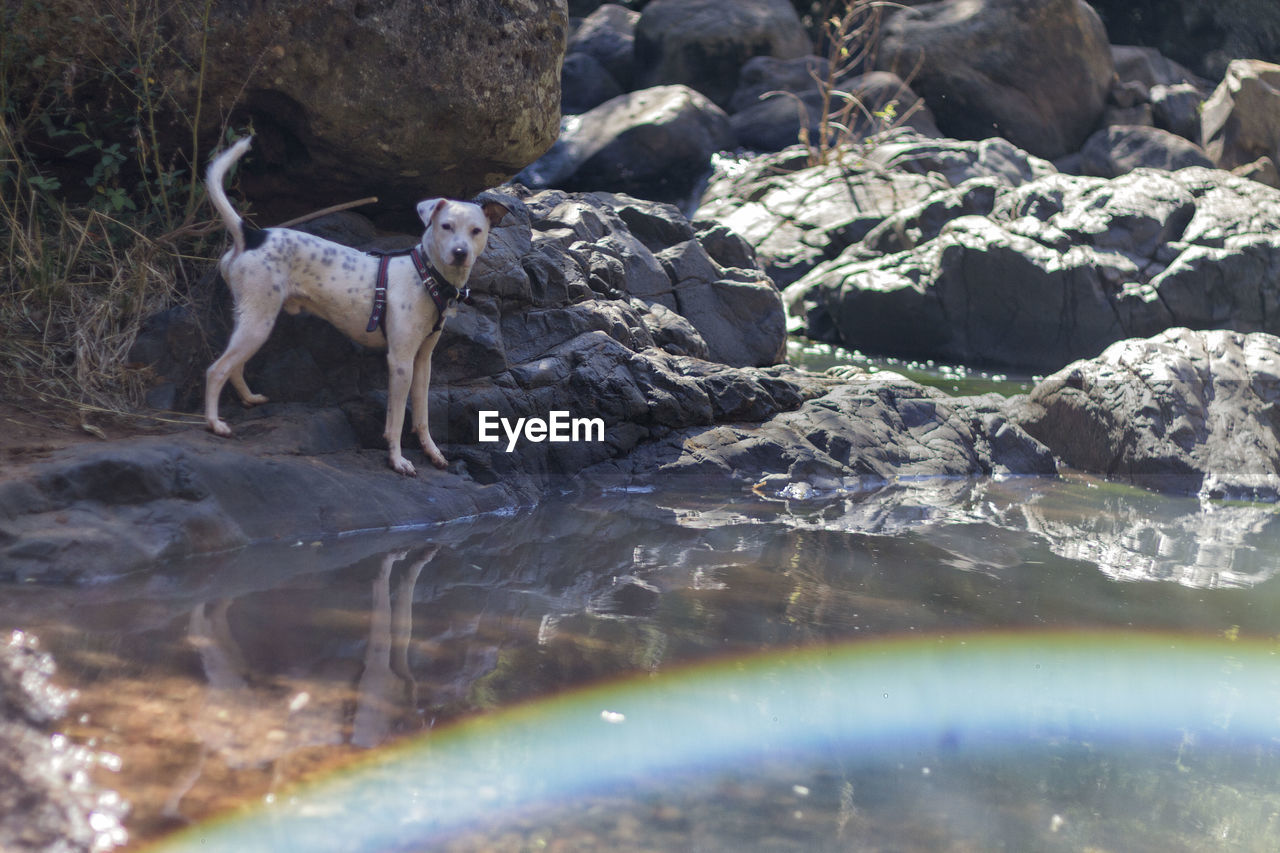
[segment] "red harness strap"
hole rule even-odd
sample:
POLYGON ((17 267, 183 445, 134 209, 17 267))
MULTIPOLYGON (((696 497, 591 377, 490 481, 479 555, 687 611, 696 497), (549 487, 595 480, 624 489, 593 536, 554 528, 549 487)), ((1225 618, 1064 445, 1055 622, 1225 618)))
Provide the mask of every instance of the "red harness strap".
POLYGON ((389 263, 393 257, 409 255, 414 264, 423 285, 432 299, 437 309, 437 319, 432 334, 439 331, 443 324, 445 313, 449 307, 459 301, 472 304, 468 287, 461 292, 443 280, 422 254, 419 247, 415 246, 410 250, 387 253, 369 252, 380 257, 375 286, 374 303, 366 331, 371 333, 380 328, 385 332, 385 310, 389 263))

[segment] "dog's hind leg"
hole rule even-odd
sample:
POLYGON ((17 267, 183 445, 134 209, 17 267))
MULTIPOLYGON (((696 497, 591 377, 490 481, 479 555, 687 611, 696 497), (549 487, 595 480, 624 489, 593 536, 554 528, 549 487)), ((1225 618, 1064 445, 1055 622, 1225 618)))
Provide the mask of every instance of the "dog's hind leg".
POLYGON ((265 397, 252 394, 244 381, 243 372, 244 364, 258 351, 269 336, 275 321, 275 315, 251 318, 242 314, 237 321, 225 351, 206 371, 205 407, 207 426, 213 432, 222 436, 229 436, 232 430, 218 415, 218 405, 221 392, 229 378, 242 399, 248 404, 265 402, 265 397))
POLYGON ((244 362, 233 368, 229 376, 229 380, 243 403, 247 406, 259 405, 268 402, 268 398, 264 395, 252 392, 247 385, 243 374, 244 362))

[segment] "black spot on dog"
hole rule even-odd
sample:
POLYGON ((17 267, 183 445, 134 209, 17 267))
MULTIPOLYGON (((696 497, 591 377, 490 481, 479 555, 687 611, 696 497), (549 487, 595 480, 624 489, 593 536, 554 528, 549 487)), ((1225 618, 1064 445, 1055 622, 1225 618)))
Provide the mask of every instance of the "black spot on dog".
POLYGON ((251 226, 245 226, 243 229, 243 234, 246 250, 250 251, 258 249, 265 243, 269 235, 267 230, 255 228, 251 226))

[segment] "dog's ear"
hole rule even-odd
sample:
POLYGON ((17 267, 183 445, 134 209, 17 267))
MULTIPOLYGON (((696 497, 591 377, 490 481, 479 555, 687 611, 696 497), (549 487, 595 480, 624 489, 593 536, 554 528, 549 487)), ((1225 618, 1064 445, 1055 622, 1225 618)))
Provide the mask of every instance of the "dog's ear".
POLYGON ((495 228, 509 212, 509 209, 504 205, 496 201, 484 201, 481 205, 482 209, 491 226, 495 228))
POLYGON ((417 213, 425 226, 430 227, 432 223, 432 219, 444 203, 445 199, 440 198, 421 201, 417 206, 417 213))

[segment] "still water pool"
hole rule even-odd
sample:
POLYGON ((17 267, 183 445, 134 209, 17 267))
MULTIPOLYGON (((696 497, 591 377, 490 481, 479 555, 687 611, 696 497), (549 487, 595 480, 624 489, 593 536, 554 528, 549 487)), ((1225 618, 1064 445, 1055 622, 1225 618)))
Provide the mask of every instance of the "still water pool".
POLYGON ((994 850, 1280 850, 1280 516, 1270 506, 1205 504, 1071 476, 906 484, 818 502, 776 502, 742 489, 580 494, 549 500, 532 510, 434 527, 256 546, 79 588, 10 587, 0 595, 0 625, 36 634, 82 697, 66 733, 114 756, 98 780, 130 800, 132 845, 163 837, 173 850, 994 850))

